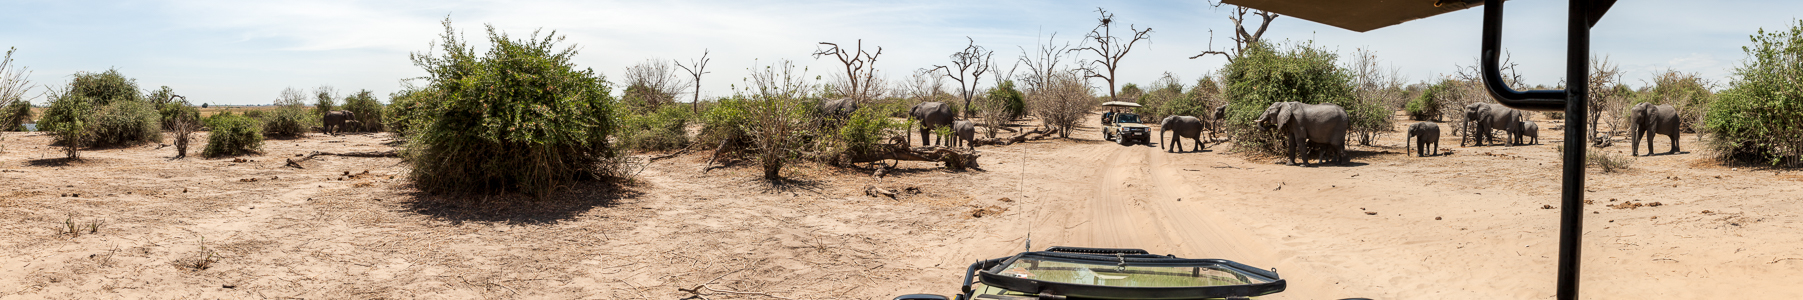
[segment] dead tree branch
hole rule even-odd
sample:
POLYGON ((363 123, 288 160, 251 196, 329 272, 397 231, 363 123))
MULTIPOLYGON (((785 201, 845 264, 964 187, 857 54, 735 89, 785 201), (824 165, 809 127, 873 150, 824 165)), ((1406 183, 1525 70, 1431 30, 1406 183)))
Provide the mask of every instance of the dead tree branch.
POLYGON ((1082 52, 1086 50, 1102 58, 1098 60, 1079 61, 1078 65, 1083 72, 1085 78, 1099 78, 1107 82, 1109 86, 1110 101, 1117 101, 1116 73, 1121 59, 1130 52, 1134 44, 1142 40, 1148 40, 1153 28, 1138 29, 1133 25, 1128 26, 1132 36, 1123 43, 1121 38, 1115 37, 1111 32, 1114 19, 1114 15, 1099 7, 1096 11, 1101 15, 1098 19, 1099 24, 1087 34, 1085 43, 1096 42, 1094 46, 1071 49, 1068 51, 1082 52))
POLYGON ((818 43, 830 47, 818 50, 812 54, 814 58, 818 59, 823 56, 834 56, 845 66, 846 84, 843 88, 842 93, 860 103, 879 97, 882 90, 880 83, 874 75, 876 70, 874 66, 878 58, 882 53, 882 47, 878 46, 875 53, 868 52, 862 49, 862 42, 859 38, 856 48, 848 51, 835 43, 823 42, 818 43))
POLYGON ((971 103, 977 92, 976 88, 983 74, 990 72, 992 67, 993 51, 986 50, 984 47, 974 44, 974 39, 967 37, 969 43, 965 49, 950 55, 952 66, 956 67, 955 71, 950 67, 936 64, 934 70, 945 70, 944 76, 959 83, 960 95, 964 99, 963 114, 965 118, 970 118, 973 112, 971 103))
POLYGON ((685 66, 679 62, 675 62, 677 66, 690 73, 694 78, 693 82, 694 86, 694 97, 692 101, 692 112, 699 113, 698 102, 699 104, 699 92, 701 87, 699 83, 703 74, 711 73, 704 70, 709 60, 708 55, 710 50, 704 49, 704 55, 698 60, 692 60, 689 66, 685 66))

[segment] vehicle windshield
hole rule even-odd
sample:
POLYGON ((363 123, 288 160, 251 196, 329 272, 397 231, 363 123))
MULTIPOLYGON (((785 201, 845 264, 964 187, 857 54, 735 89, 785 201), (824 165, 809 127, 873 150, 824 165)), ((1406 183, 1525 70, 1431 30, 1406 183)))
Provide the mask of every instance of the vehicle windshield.
POLYGON ((1097 264, 1074 261, 1035 259, 1019 259, 1002 270, 1001 275, 1051 282, 1124 287, 1197 287, 1235 285, 1270 282, 1258 278, 1245 276, 1223 268, 1204 266, 1136 265, 1097 264))
POLYGON ((1141 123, 1138 115, 1130 113, 1122 113, 1114 115, 1115 122, 1120 123, 1141 123))

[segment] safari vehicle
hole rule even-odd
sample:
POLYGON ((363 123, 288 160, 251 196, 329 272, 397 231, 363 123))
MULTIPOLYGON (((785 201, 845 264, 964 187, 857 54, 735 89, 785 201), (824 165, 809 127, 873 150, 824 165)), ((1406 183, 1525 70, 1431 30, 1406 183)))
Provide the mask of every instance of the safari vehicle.
MULTIPOLYGON (((1150 127, 1144 124, 1139 115, 1128 112, 1111 112, 1104 115, 1103 124, 1103 132, 1105 140, 1113 141, 1125 146, 1139 144, 1150 144, 1150 127)), ((1111 110, 1121 108, 1140 107, 1139 103, 1111 101, 1101 104, 1111 110)))
POLYGON ((1227 260, 1215 259, 1188 259, 1167 255, 1154 255, 1140 249, 1127 249, 1052 247, 1042 251, 1022 252, 1012 256, 980 261, 967 266, 961 293, 949 298, 940 295, 918 294, 898 296, 894 300, 958 300, 991 299, 1009 300, 1056 299, 1242 299, 1282 292, 1287 284, 1273 271, 1264 270, 1227 260))

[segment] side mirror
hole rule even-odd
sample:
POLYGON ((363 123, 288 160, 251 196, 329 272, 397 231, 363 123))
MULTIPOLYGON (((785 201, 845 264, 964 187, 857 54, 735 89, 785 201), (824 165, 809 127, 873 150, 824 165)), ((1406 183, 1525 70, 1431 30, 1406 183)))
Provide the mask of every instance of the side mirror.
POLYGON ((892 300, 951 300, 948 298, 940 295, 928 294, 911 294, 907 295, 898 296, 892 300))

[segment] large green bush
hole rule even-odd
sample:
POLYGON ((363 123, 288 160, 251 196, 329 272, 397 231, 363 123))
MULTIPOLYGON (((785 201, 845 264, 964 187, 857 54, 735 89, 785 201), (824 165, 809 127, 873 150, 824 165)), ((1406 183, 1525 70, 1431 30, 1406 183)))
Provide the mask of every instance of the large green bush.
POLYGON ((357 93, 343 98, 344 102, 340 109, 352 112, 357 120, 363 125, 356 130, 367 132, 377 132, 384 131, 384 112, 383 105, 373 96, 373 92, 366 90, 361 90, 357 93))
POLYGON ((1237 151, 1252 151, 1266 153, 1280 153, 1281 143, 1277 143, 1277 133, 1257 128, 1253 121, 1273 103, 1294 101, 1311 104, 1335 103, 1346 109, 1353 127, 1370 126, 1387 122, 1390 115, 1388 110, 1376 102, 1357 100, 1353 92, 1350 73, 1335 64, 1337 55, 1310 44, 1294 44, 1282 50, 1267 44, 1256 44, 1250 46, 1226 67, 1224 78, 1226 85, 1224 95, 1229 101, 1225 123, 1235 137, 1234 142, 1237 151))
POLYGON ((204 122, 210 131, 207 144, 201 155, 208 157, 230 156, 253 153, 259 151, 264 139, 257 120, 241 115, 234 115, 227 112, 210 117, 204 122))
POLYGON ((412 61, 427 72, 428 89, 439 91, 438 107, 427 114, 430 120, 407 145, 407 161, 412 167, 410 177, 418 188, 432 193, 477 194, 518 191, 541 196, 581 179, 614 175, 612 164, 617 156, 608 139, 615 129, 609 83, 592 69, 579 69, 571 62, 577 52, 574 46, 558 49, 556 32, 542 37, 536 33, 524 39, 512 39, 488 25, 487 36, 492 48, 480 56, 455 32, 447 18, 438 53, 413 53, 412 61))
POLYGON ((91 122, 88 126, 92 140, 83 144, 93 146, 128 146, 151 142, 161 142, 162 136, 160 118, 152 104, 145 101, 115 101, 110 104, 98 107, 90 118, 91 122))
POLYGON ((66 130, 54 130, 58 137, 55 142, 67 145, 71 137, 81 137, 77 144, 81 146, 129 146, 152 142, 159 142, 161 138, 160 116, 154 104, 138 91, 135 80, 126 78, 115 69, 99 73, 81 72, 76 74, 67 88, 54 98, 53 102, 66 101, 79 101, 85 103, 77 104, 52 105, 45 113, 47 118, 41 122, 46 127, 58 127, 66 130), (81 124, 60 124, 64 122, 76 122, 81 124), (79 132, 67 131, 79 128, 79 132), (76 108, 81 111, 69 111, 76 108))
POLYGON ((620 148, 642 151, 655 151, 676 149, 688 146, 690 142, 686 129, 693 117, 688 107, 672 105, 664 105, 653 113, 645 114, 637 114, 622 110, 617 111, 619 123, 619 127, 616 140, 620 148))
POLYGON ((1803 64, 1799 64, 1798 58, 1803 56, 1803 21, 1799 21, 1787 30, 1768 32, 1762 29, 1751 37, 1752 45, 1742 47, 1748 56, 1735 70, 1728 89, 1724 91, 1711 103, 1705 117, 1706 128, 1715 136, 1710 146, 1720 158, 1726 161, 1743 161, 1795 167, 1803 164, 1803 84, 1798 83, 1797 78, 1803 78, 1803 64))

